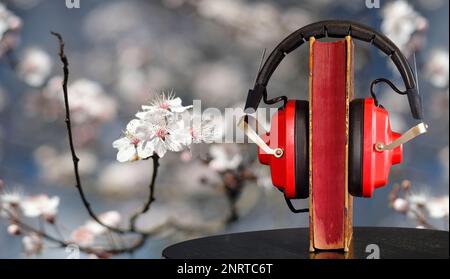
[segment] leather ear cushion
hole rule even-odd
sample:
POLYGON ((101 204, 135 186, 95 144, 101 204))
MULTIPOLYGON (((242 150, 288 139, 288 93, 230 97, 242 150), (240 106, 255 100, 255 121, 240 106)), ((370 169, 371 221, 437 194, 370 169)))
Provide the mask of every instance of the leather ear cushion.
POLYGON ((295 178, 296 190, 296 198, 303 199, 308 198, 309 194, 309 105, 308 101, 296 100, 295 121, 295 172, 296 180, 295 178))
POLYGON ((358 197, 363 197, 363 175, 362 171, 363 161, 363 148, 364 140, 363 142, 364 120, 364 99, 356 99, 351 101, 350 105, 349 118, 349 136, 348 179, 348 189, 351 195, 358 197))

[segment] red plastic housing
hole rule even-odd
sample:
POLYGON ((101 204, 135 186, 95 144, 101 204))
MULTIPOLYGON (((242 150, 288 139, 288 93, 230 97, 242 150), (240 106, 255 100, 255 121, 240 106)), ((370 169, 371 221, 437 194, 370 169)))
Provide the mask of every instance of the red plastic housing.
POLYGON ((272 155, 266 153, 258 147, 258 158, 261 163, 270 166, 272 182, 279 189, 284 192, 285 196, 288 198, 295 198, 296 194, 295 180, 295 148, 294 144, 295 140, 295 100, 290 100, 284 109, 280 109, 272 118, 271 129, 263 138, 266 143, 272 148, 281 148, 284 152, 282 157, 278 158, 272 155))
POLYGON ((378 143, 388 144, 401 136, 401 135, 391 130, 388 113, 385 109, 376 106, 372 98, 367 98, 364 102, 364 117, 363 146, 363 197, 372 197, 374 190, 387 184, 391 165, 402 163, 402 145, 390 151, 377 151, 374 146, 378 143))

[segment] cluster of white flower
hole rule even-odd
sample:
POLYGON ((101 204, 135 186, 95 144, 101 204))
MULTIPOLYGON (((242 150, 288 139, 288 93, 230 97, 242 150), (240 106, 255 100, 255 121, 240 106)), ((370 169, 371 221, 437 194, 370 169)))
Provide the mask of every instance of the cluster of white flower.
POLYGON ((294 6, 284 10, 275 5, 251 1, 229 0, 203 0, 193 1, 167 0, 163 2, 170 8, 177 8, 186 3, 195 8, 198 14, 203 17, 217 22, 227 27, 234 29, 238 38, 247 44, 254 44, 255 46, 262 42, 267 43, 271 43, 277 40, 279 35, 296 29, 312 21, 313 13, 310 11, 308 12, 298 7, 294 6), (249 14, 254 15, 249 18, 249 14))
POLYGON ((187 148, 193 143, 210 142, 214 137, 214 127, 210 120, 202 120, 200 116, 196 116, 188 112, 193 106, 183 106, 180 98, 170 94, 162 93, 149 104, 142 106, 142 110, 136 114, 137 119, 134 119, 129 122, 123 137, 113 142, 113 147, 118 149, 117 160, 121 162, 134 161, 148 158, 156 154, 160 159, 165 155, 167 151, 179 152, 187 148))
POLYGON ((236 170, 241 164, 243 159, 239 149, 237 145, 233 144, 226 145, 222 144, 220 145, 212 145, 209 149, 209 155, 211 156, 211 160, 209 163, 209 167, 214 170, 218 172, 223 172, 229 170, 236 170))
POLYGON ((408 180, 404 180, 400 185, 396 185, 393 190, 390 197, 391 203, 391 207, 396 211, 407 216, 407 217, 418 222, 417 228, 424 228, 430 224, 427 222, 428 217, 434 219, 445 219, 448 223, 449 211, 449 196, 432 197, 426 191, 414 192, 410 192, 411 184, 408 180))
POLYGON ((24 236, 22 240, 22 244, 25 255, 29 256, 38 254, 43 250, 44 246, 44 244, 42 236, 37 233, 32 232, 27 235, 24 236))
MULTIPOLYGON (((77 124, 92 124, 103 123, 114 119, 117 113, 117 104, 116 100, 106 93, 102 85, 97 82, 86 79, 77 79, 68 86, 70 110, 73 113, 72 117, 72 121, 77 124)), ((43 95, 48 102, 57 102, 62 111, 64 103, 64 96, 61 88, 62 78, 63 77, 55 76, 49 79, 43 91, 43 95)), ((46 105, 50 107, 50 104, 46 105)))
POLYGON ((447 88, 449 84, 449 54, 448 50, 442 49, 439 49, 432 51, 432 52, 428 60, 427 58, 426 68, 425 66, 426 75, 428 79, 432 85, 438 88, 447 88))
MULTIPOLYGON (((109 230, 95 221, 89 220, 82 226, 73 231, 71 235, 71 240, 77 244, 84 246, 88 246, 94 243, 96 237, 105 234, 109 230)), ((109 211, 104 213, 103 213, 98 216, 99 220, 104 224, 108 226, 115 227, 120 224, 121 218, 121 214, 115 211, 109 211)))
POLYGON ((6 53, 12 49, 17 45, 18 37, 18 32, 22 26, 22 20, 15 15, 10 11, 0 2, 0 58, 6 53))
POLYGON ((0 194, 0 210, 2 210, 2 214, 7 214, 17 216, 22 215, 29 218, 43 218, 50 223, 54 222, 55 218, 57 214, 60 200, 58 196, 50 197, 44 194, 32 196, 25 196, 17 191, 11 192, 4 192, 0 194))
POLYGON ((32 231, 23 231, 22 233, 21 227, 17 222, 21 220, 22 216, 30 218, 40 218, 51 224, 53 224, 57 215, 60 201, 58 196, 50 197, 44 194, 32 196, 26 196, 18 191, 6 192, 7 191, 0 193, 0 215, 10 220, 10 224, 7 229, 8 233, 12 235, 19 235, 24 234, 22 241, 24 253, 27 255, 32 255, 37 254, 43 250, 43 240, 42 236, 32 231))
MULTIPOLYGON (((60 199, 56 196, 52 197, 42 194, 38 195, 28 196, 17 190, 9 191, 2 190, 0 193, 0 216, 8 220, 9 224, 6 231, 11 235, 18 236, 23 236, 22 241, 23 252, 27 256, 31 256, 40 254, 44 247, 44 231, 33 229, 24 218, 37 218, 48 223, 56 229, 58 229, 56 221, 60 199)), ((97 236, 105 235, 109 230, 104 226, 93 220, 89 220, 72 232, 68 243, 74 243, 83 246, 89 246, 95 242, 97 236)), ((108 226, 114 227, 118 226, 121 220, 121 214, 115 211, 109 211, 102 214, 98 215, 99 220, 104 224, 108 226)), ((4 183, 0 179, 0 189, 4 189, 4 183)))
MULTIPOLYGON (((68 91, 70 92, 69 97, 70 109, 77 112, 73 116, 73 120, 78 123, 83 123, 93 121, 97 121, 104 122, 113 119, 116 115, 117 109, 117 105, 114 99, 107 95, 100 84, 86 79, 78 79, 68 86, 68 91)), ((61 98, 64 95, 60 94, 61 98)))
POLYGON ((35 87, 39 87, 43 86, 49 77, 52 69, 52 61, 50 57, 46 52, 39 48, 34 47, 26 50, 23 55, 18 66, 18 73, 20 78, 26 83, 30 86, 35 87))
MULTIPOLYGON (((417 213, 422 209, 426 210, 429 217, 436 219, 444 218, 449 216, 449 196, 436 197, 432 197, 425 193, 418 193, 413 193, 404 199, 404 207, 407 212, 408 216, 413 219, 417 218, 417 213)), ((395 203, 396 206, 400 202, 397 200, 403 198, 398 198, 395 203)))
POLYGON ((428 21, 413 8, 409 3, 404 0, 396 0, 398 1, 391 2, 385 5, 382 11, 383 20, 381 26, 382 31, 408 56, 410 55, 423 44, 423 32, 427 30, 428 26, 428 21))

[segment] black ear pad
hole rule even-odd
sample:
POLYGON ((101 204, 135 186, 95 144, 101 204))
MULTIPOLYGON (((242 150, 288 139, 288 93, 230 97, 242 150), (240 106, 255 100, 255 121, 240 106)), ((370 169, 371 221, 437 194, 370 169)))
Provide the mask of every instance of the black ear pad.
POLYGON ((296 189, 296 198, 303 199, 308 198, 309 194, 309 105, 308 101, 296 100, 295 109, 295 171, 296 177, 295 181, 296 189))
POLYGON ((363 177, 362 169, 363 163, 363 150, 364 112, 364 99, 356 99, 351 101, 350 105, 349 118, 349 137, 348 178, 349 176, 348 185, 348 189, 351 195, 357 197, 362 197, 363 189, 363 185, 362 181, 363 177))

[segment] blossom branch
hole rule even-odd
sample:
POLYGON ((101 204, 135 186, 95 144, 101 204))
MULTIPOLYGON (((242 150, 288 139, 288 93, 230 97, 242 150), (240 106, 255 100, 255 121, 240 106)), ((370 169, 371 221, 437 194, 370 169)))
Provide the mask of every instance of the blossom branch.
POLYGON ((149 187, 149 195, 147 200, 142 209, 131 216, 130 221, 130 225, 129 230, 132 231, 136 231, 136 222, 140 215, 144 214, 149 210, 152 203, 155 199, 154 196, 155 188, 155 184, 159 166, 159 156, 155 155, 153 157, 152 155, 153 163, 153 172, 151 181, 149 187))
POLYGON ((115 255, 125 253, 131 253, 138 249, 144 245, 147 239, 146 235, 141 235, 133 244, 125 247, 119 248, 112 248, 108 249, 100 248, 96 248, 85 246, 80 246, 76 243, 68 241, 64 241, 63 238, 59 238, 51 235, 42 229, 38 229, 22 221, 18 218, 16 218, 14 214, 8 210, 4 208, 1 209, 9 216, 13 223, 20 227, 20 229, 29 233, 34 233, 45 239, 49 241, 57 244, 61 247, 67 247, 71 245, 77 245, 77 248, 81 251, 88 254, 94 254, 100 257, 104 257, 110 255, 115 255))
POLYGON ((64 51, 65 42, 60 34, 55 32, 51 32, 59 41, 59 56, 61 61, 63 65, 63 71, 64 75, 62 84, 63 90, 65 111, 66 113, 65 121, 67 129, 70 149, 72 157, 76 182, 75 186, 77 189, 81 198, 81 199, 91 218, 104 227, 114 232, 121 234, 127 233, 130 231, 110 226, 101 221, 92 209, 88 200, 87 199, 82 186, 79 171, 79 162, 80 160, 76 154, 74 143, 72 130, 70 110, 68 96, 68 92, 69 64, 68 59, 64 51))
POLYGON ((438 197, 430 197, 425 192, 419 193, 421 192, 415 193, 411 192, 411 181, 405 180, 400 184, 395 184, 389 196, 389 203, 391 208, 397 212, 402 214, 414 220, 417 224, 417 228, 438 229, 430 223, 427 217, 438 219, 442 218, 443 219, 448 218, 448 196, 438 197))
POLYGON ((131 253, 143 246, 150 237, 157 235, 171 228, 190 234, 200 231, 216 230, 221 224, 216 224, 202 228, 180 224, 176 220, 170 219, 157 227, 146 231, 137 229, 136 224, 140 216, 148 212, 155 199, 155 186, 158 173, 159 161, 167 151, 179 152, 191 144, 201 142, 207 138, 209 130, 205 128, 191 127, 185 128, 178 123, 177 115, 186 111, 193 106, 182 106, 181 99, 163 94, 148 106, 142 106, 143 110, 136 115, 138 119, 132 120, 127 126, 127 131, 124 137, 114 142, 113 147, 119 149, 117 158, 119 162, 153 159, 153 171, 149 187, 148 196, 141 209, 129 217, 129 227, 122 228, 118 225, 120 221, 120 215, 116 212, 108 212, 97 216, 91 206, 84 191, 79 170, 79 159, 75 147, 68 92, 69 70, 69 62, 64 50, 65 44, 63 38, 59 33, 51 32, 59 41, 59 57, 62 63, 63 73, 62 89, 65 114, 65 120, 73 166, 75 184, 83 204, 92 220, 71 233, 70 241, 66 239, 55 223, 55 218, 59 201, 58 197, 49 198, 45 195, 33 197, 28 197, 23 202, 21 196, 14 193, 0 195, 2 202, 1 210, 11 206, 19 211, 7 213, 11 223, 8 232, 13 235, 18 235, 22 230, 26 235, 23 240, 26 253, 35 254, 41 251, 44 239, 57 244, 62 247, 76 245, 79 250, 85 253, 95 254, 101 258, 123 253, 131 253), (38 227, 33 227, 18 217, 23 210, 24 216, 32 218, 38 217, 40 221, 45 221, 50 224, 55 231, 50 233, 45 230, 44 223, 40 222, 38 227), (133 243, 115 243, 113 232, 121 236, 130 234, 138 235, 133 243), (109 236, 111 241, 110 245, 93 246, 96 235, 109 236), (158 126, 151 123, 163 116, 164 122, 158 126), (148 133, 143 137, 142 132, 148 133))
MULTIPOLYGON (((147 200, 140 211, 138 211, 130 217, 130 227, 126 229, 116 227, 106 224, 95 214, 84 192, 79 171, 79 162, 80 160, 76 153, 73 137, 69 102, 68 97, 69 62, 64 50, 65 43, 61 35, 55 32, 51 32, 59 41, 59 56, 63 66, 63 71, 64 75, 62 84, 64 97, 64 103, 66 115, 65 120, 68 134, 70 151, 72 156, 75 179, 76 179, 76 187, 83 203, 91 218, 96 222, 110 231, 120 234, 136 233, 140 234, 139 241, 133 245, 129 247, 118 249, 110 249, 105 252, 113 254, 132 252, 143 245, 147 238, 161 231, 167 227, 167 225, 163 225, 151 231, 140 231, 136 229, 136 222, 139 216, 145 213, 150 209, 151 203, 155 200, 154 195, 155 184, 159 165, 159 156, 157 155, 152 156, 153 162, 153 172, 151 181, 149 185, 149 195, 147 200)), ((67 243, 61 240, 58 243, 67 243)), ((86 248, 84 249, 88 250, 91 248, 86 248)))

